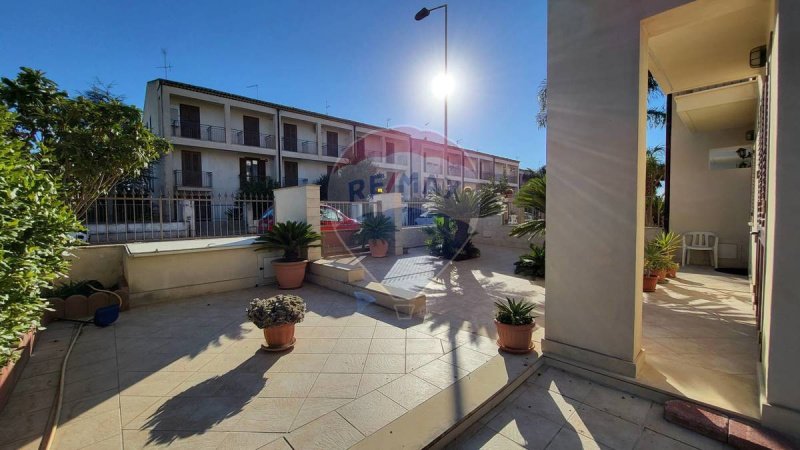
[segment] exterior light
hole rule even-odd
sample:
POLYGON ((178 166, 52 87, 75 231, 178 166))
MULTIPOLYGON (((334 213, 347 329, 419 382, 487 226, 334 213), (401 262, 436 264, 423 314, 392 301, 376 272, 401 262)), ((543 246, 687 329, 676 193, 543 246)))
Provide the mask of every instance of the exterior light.
POLYGON ((378 187, 376 190, 376 191, 378 194, 382 194, 384 192, 382 187, 378 187))
POLYGON ((415 16, 415 20, 419 21, 429 16, 430 12, 430 10, 426 8, 423 7, 415 16))

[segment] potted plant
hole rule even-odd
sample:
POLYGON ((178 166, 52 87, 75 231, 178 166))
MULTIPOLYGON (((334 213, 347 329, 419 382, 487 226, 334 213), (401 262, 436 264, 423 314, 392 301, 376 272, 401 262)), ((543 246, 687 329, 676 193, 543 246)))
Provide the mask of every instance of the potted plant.
POLYGON ((669 266, 667 270, 667 275, 666 273, 667 278, 676 278, 677 272, 680 266, 680 264, 676 262, 670 260, 669 265, 669 266))
POLYGON ((306 307, 304 300, 300 296, 285 294, 280 294, 266 299, 256 298, 251 301, 246 311, 248 319, 264 332, 265 339, 268 344, 262 348, 271 351, 290 349, 294 344, 295 324, 301 322, 304 318, 306 307))
POLYGON ((389 241, 397 230, 390 217, 383 215, 368 215, 362 222, 360 228, 355 235, 361 245, 368 243, 370 248, 371 256, 377 258, 386 257, 389 246, 389 241))
POLYGON ((264 234, 257 239, 255 243, 262 246, 258 249, 283 250, 283 257, 272 262, 278 284, 281 289, 294 289, 302 286, 308 261, 309 260, 301 258, 301 251, 313 247, 319 247, 321 244, 314 244, 322 238, 320 234, 313 230, 311 226, 305 222, 285 221, 287 222, 276 223, 264 234))
POLYGON ((677 264, 673 263, 676 252, 681 248, 681 237, 679 234, 672 232, 666 233, 662 231, 652 242, 666 260, 664 267, 666 277, 675 278, 677 270, 679 267, 677 264))
POLYGON ((661 255, 657 247, 650 242, 645 247, 644 267, 643 282, 643 292, 655 292, 659 278, 656 272, 658 264, 657 262, 661 255))
POLYGON ((532 335, 535 324, 535 316, 532 315, 535 305, 529 302, 512 298, 506 298, 506 302, 495 302, 496 309, 495 322, 498 334, 498 346, 503 350, 514 353, 525 353, 530 352, 533 348, 532 339, 532 335))

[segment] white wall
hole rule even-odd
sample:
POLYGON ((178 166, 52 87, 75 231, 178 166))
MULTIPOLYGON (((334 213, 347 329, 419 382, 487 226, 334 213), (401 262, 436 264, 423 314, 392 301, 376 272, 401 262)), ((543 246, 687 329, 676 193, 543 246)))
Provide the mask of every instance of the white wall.
MULTIPOLYGON (((736 246, 737 257, 729 259, 719 258, 719 267, 747 267, 749 254, 749 227, 751 204, 751 169, 710 170, 708 158, 710 149, 739 145, 753 145, 745 140, 745 133, 753 127, 707 132, 691 132, 675 113, 672 124, 672 142, 671 157, 669 223, 670 230, 679 233, 694 231, 710 231, 718 234, 721 244, 732 244, 736 246)), ((696 252, 692 254, 692 263, 703 264, 709 263, 707 254, 696 252)))
MULTIPOLYGON (((200 124, 225 127, 225 119, 224 108, 222 104, 217 104, 173 94, 170 97, 170 107, 179 110, 181 104, 191 105, 199 108, 200 120, 200 124)), ((170 111, 164 111, 165 116, 171 120, 170 111)), ((171 128, 166 134, 171 135, 171 128)))

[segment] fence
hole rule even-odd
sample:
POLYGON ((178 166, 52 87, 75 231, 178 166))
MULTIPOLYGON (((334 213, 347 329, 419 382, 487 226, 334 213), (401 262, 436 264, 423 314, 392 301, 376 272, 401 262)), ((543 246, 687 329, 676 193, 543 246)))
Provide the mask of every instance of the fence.
POLYGON ((210 237, 227 237, 251 235, 264 231, 260 218, 273 206, 270 199, 255 196, 196 194, 174 194, 162 196, 120 196, 100 197, 89 209, 84 223, 88 233, 88 241, 93 244, 102 243, 118 243, 186 239, 210 237))
POLYGON ((426 205, 427 201, 408 201, 403 203, 403 227, 414 226, 425 226, 433 224, 433 216, 429 214, 426 205))
POLYGON ((320 214, 320 222, 322 233, 322 252, 324 256, 335 255, 366 251, 367 245, 358 243, 354 235, 361 227, 360 223, 369 216, 382 215, 382 208, 380 202, 363 201, 359 202, 343 202, 327 201, 321 203, 320 214))

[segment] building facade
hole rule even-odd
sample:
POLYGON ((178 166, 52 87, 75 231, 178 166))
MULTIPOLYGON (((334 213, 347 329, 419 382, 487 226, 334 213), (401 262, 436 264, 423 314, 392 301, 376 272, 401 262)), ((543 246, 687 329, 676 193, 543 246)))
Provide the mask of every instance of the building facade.
POLYGON ((518 161, 489 154, 450 146, 445 150, 444 144, 414 137, 413 131, 389 129, 169 80, 157 79, 147 83, 143 118, 150 129, 173 143, 173 151, 161 159, 153 171, 155 189, 160 192, 211 196, 238 193, 243 187, 273 183, 283 186, 293 186, 312 183, 341 166, 367 159, 371 160, 381 179, 379 186, 384 192, 401 192, 406 200, 421 198, 435 185, 441 189, 464 187, 475 189, 482 185, 505 177, 513 189, 518 183, 518 161))

